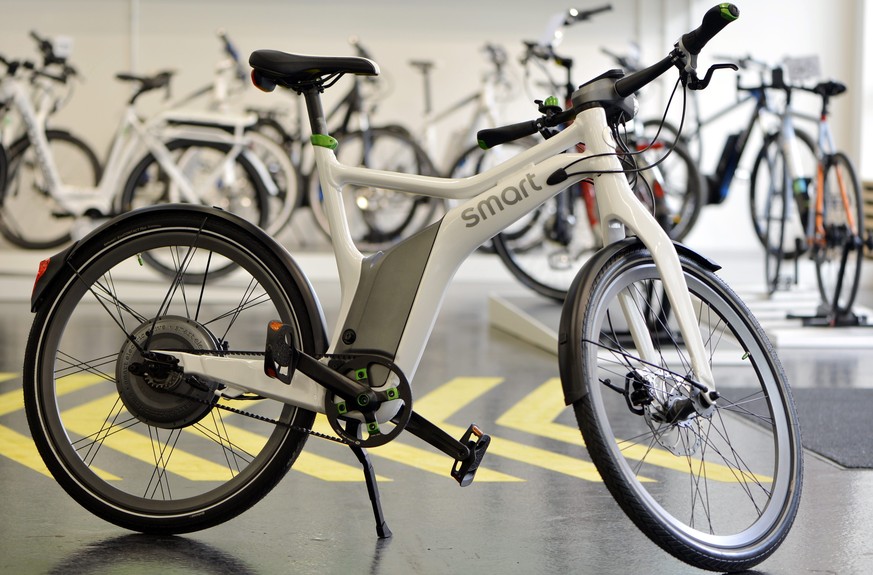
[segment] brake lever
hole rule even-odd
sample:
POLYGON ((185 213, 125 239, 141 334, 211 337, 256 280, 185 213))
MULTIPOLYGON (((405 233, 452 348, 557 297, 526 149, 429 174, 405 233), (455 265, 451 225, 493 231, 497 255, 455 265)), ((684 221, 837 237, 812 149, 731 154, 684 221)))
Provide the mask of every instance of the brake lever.
POLYGON ((699 79, 694 73, 688 73, 685 84, 688 89, 695 90, 702 90, 706 88, 711 80, 713 74, 716 70, 723 69, 729 69, 736 71, 739 69, 737 65, 732 63, 721 63, 710 66, 703 79, 699 79))

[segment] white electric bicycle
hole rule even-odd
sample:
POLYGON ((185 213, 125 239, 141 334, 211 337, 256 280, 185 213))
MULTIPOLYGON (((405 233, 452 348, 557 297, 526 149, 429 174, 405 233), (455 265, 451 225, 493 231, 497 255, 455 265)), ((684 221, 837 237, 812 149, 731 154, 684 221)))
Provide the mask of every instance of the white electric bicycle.
POLYGON ((362 463, 380 537, 389 537, 367 448, 383 446, 405 430, 448 455, 447 470, 462 487, 471 484, 490 440, 475 424, 458 440, 415 412, 411 384, 447 286, 462 261, 484 241, 578 179, 593 178, 607 245, 582 269, 567 298, 560 328, 560 369, 565 399, 574 409, 591 458, 624 512, 657 544, 687 563, 718 571, 747 569, 771 555, 785 538, 798 509, 802 479, 802 454, 796 417, 786 378, 769 342, 749 310, 714 273, 718 266, 672 241, 632 193, 615 150, 615 125, 634 114, 633 93, 675 66, 691 88, 706 85, 694 72, 695 57, 705 43, 739 13, 731 4, 710 9, 699 28, 683 36, 667 58, 635 74, 607 73, 578 88, 570 108, 526 123, 484 131, 479 138, 494 143, 575 121, 550 139, 481 174, 458 180, 377 171, 338 163, 326 127, 319 94, 340 74, 378 74, 377 64, 364 58, 305 56, 265 50, 251 54, 254 83, 264 90, 287 86, 305 97, 342 289, 338 326, 330 339, 315 292, 290 255, 260 229, 225 211, 190 205, 152 207, 120 216, 41 265, 32 297, 35 320, 27 344, 24 377, 25 404, 32 435, 49 469, 67 492, 91 512, 124 528, 151 533, 182 533, 207 528, 231 519, 260 500, 288 472, 311 434, 349 445, 362 463), (387 250, 365 257, 355 248, 345 222, 342 187, 372 185, 459 201, 441 220, 387 250), (177 276, 169 281, 140 262, 147 253, 177 262, 177 276), (315 412, 325 414, 333 433, 313 431, 315 412), (235 273, 213 278, 211 266, 235 264, 235 273), (584 141, 584 153, 563 153, 584 141), (191 273, 202 279, 197 285, 183 281, 191 273))

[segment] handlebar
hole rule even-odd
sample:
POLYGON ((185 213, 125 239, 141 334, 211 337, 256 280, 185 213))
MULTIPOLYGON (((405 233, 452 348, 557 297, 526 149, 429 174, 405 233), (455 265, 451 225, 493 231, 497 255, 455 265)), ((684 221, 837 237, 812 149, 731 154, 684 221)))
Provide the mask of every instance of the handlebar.
POLYGON ((236 75, 241 80, 247 80, 248 76, 248 72, 246 67, 239 55, 239 52, 229 37, 224 29, 220 29, 217 34, 223 44, 224 51, 233 61, 236 67, 236 75))
POLYGON ((709 41, 728 24, 739 17, 739 10, 735 5, 728 3, 723 3, 709 9, 705 15, 700 26, 694 30, 683 35, 680 40, 680 43, 688 53, 693 56, 698 54, 709 41))
POLYGON ((572 120, 581 110, 593 105, 598 106, 624 109, 624 100, 632 95, 662 75, 673 66, 679 67, 685 73, 694 73, 695 57, 705 45, 709 41, 729 23, 737 19, 740 11, 733 4, 723 3, 708 10, 700 26, 694 30, 683 35, 669 55, 655 64, 626 76, 616 79, 613 73, 609 72, 584 85, 574 94, 572 107, 556 114, 548 114, 537 119, 496 128, 478 131, 477 137, 480 147, 486 149, 533 134, 550 127, 554 127, 572 120))
POLYGON ((608 4, 603 6, 582 11, 580 11, 574 8, 569 9, 565 18, 564 25, 571 25, 575 23, 588 20, 593 16, 602 12, 611 11, 612 9, 612 5, 608 4))

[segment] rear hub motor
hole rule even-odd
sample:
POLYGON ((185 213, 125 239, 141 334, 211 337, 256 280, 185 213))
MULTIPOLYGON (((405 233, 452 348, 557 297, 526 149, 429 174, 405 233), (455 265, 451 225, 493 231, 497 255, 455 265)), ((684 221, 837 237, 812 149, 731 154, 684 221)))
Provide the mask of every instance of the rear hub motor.
POLYGON ((155 361, 148 353, 143 357, 141 350, 191 351, 196 350, 215 351, 219 349, 218 341, 204 326, 192 320, 179 316, 166 316, 156 320, 149 320, 134 329, 121 348, 116 364, 116 384, 118 392, 127 410, 136 418, 146 424, 165 429, 176 429, 191 425, 203 418, 212 408, 217 398, 214 385, 207 385, 187 377, 168 362, 155 361))

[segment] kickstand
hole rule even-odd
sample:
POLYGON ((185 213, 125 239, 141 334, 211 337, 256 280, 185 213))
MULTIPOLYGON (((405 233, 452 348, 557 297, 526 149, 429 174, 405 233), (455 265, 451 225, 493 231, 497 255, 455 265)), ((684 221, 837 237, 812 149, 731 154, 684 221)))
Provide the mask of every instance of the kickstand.
POLYGON ((364 448, 350 444, 349 446, 363 467, 364 474, 369 497, 371 502, 376 523, 376 528, 379 538, 384 539, 392 537, 392 533, 385 520, 381 505, 376 476, 371 461, 367 452, 364 448))

